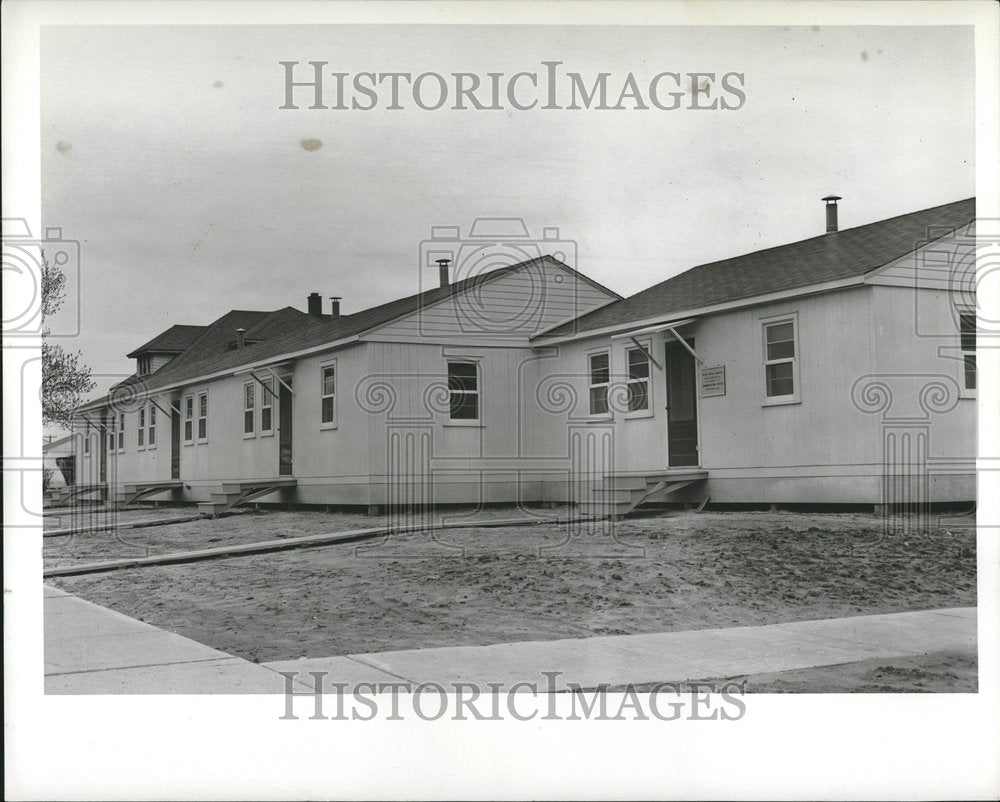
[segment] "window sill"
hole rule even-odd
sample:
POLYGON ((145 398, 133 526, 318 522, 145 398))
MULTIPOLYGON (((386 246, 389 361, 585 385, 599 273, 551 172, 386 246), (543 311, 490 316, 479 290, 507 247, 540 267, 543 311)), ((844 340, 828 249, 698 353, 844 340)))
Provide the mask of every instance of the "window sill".
POLYGON ((338 428, 338 422, 327 422, 325 423, 321 423, 319 427, 321 431, 330 430, 334 430, 338 428))
POLYGON ((245 432, 243 435, 243 439, 246 440, 253 439, 257 437, 256 433, 249 433, 245 432))
POLYGON ((609 414, 604 414, 600 415, 591 415, 583 419, 584 421, 587 424, 615 423, 615 419, 613 415, 609 414))
POLYGON ((760 405, 763 407, 784 406, 801 404, 799 397, 777 397, 775 398, 767 399, 760 405))
POLYGON ((265 431, 267 432, 262 432, 260 433, 260 437, 264 438, 265 437, 273 437, 274 433, 273 431, 265 431))
POLYGON ((959 400, 963 400, 965 399, 972 400, 976 400, 978 397, 976 389, 962 389, 959 394, 959 400))
POLYGON ((645 419, 654 417, 652 410, 639 410, 639 411, 624 413, 624 419, 626 420, 645 419))
POLYGON ((447 427, 464 428, 484 428, 484 423, 480 420, 449 420, 444 421, 443 426, 447 427))
POLYGON ((188 446, 193 446, 195 442, 191 441, 184 441, 183 444, 183 446, 187 447, 188 446))

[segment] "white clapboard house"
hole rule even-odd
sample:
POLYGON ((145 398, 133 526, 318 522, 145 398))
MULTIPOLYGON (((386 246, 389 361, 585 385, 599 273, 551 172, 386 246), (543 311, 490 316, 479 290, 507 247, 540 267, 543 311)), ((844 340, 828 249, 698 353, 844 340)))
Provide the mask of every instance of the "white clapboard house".
POLYGON ((137 372, 105 396, 77 408, 76 493, 121 501, 143 498, 198 502, 205 512, 222 512, 240 501, 406 508, 417 505, 572 502, 588 513, 623 513, 644 502, 909 505, 975 500, 975 396, 974 198, 839 231, 834 196, 827 203, 827 232, 810 239, 695 267, 626 299, 548 255, 460 279, 448 274, 456 268, 441 262, 439 285, 415 295, 355 313, 340 315, 338 299, 327 312, 314 292, 305 313, 290 307, 271 312, 232 310, 207 326, 176 325, 133 351, 137 372))

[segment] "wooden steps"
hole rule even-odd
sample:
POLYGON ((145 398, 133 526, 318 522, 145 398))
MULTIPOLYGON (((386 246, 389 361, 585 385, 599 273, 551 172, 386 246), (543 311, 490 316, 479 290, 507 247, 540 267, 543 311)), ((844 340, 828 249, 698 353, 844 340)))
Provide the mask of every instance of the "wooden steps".
POLYGON ((262 496, 268 495, 283 488, 293 487, 298 483, 296 479, 289 477, 282 478, 228 482, 223 482, 218 491, 211 493, 210 501, 197 503, 199 512, 214 517, 220 514, 227 512, 236 506, 262 496))
POLYGON ((135 483, 127 483, 122 486, 122 490, 114 493, 113 501, 118 505, 129 505, 145 496, 180 488, 184 485, 181 480, 163 480, 135 483))
POLYGON ((646 501, 655 500, 664 500, 671 494, 696 482, 704 481, 708 476, 708 471, 698 468, 675 468, 654 472, 624 472, 606 476, 592 487, 589 499, 579 502, 577 507, 580 514, 590 517, 619 517, 627 514, 646 501))

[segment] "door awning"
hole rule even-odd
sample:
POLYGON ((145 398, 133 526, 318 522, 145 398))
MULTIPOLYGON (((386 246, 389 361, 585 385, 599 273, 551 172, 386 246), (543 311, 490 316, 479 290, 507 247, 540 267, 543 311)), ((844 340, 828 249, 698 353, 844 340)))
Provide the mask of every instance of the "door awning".
MULTIPOLYGON (((694 349, 678 334, 677 329, 688 324, 695 322, 699 318, 687 318, 681 320, 664 323, 635 330, 612 335, 611 340, 630 339, 639 347, 646 350, 636 339, 641 336, 664 333, 668 333, 688 351, 702 366, 704 362, 694 349)), ((659 363, 653 360, 655 364, 659 367, 659 363)), ((646 354, 652 359, 651 354, 646 354)))

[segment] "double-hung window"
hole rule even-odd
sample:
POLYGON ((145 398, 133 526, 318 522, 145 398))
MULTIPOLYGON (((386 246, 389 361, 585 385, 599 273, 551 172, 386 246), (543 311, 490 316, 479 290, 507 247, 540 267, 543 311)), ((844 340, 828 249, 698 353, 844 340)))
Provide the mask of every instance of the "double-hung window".
POLYGON ((322 366, 321 381, 321 424, 333 427, 336 423, 336 364, 322 366))
POLYGON ((589 414, 594 415, 607 415, 609 411, 608 395, 610 382, 610 367, 609 352, 605 352, 589 354, 589 414))
POLYGON ((798 400, 796 321, 794 317, 763 323, 765 386, 766 398, 768 402, 786 402, 798 400))
POLYGON ((124 411, 119 414, 119 424, 117 434, 117 448, 120 452, 124 451, 125 443, 125 421, 126 417, 124 411))
POLYGON ((457 421, 478 421, 480 417, 480 396, 478 372, 478 364, 474 362, 456 361, 451 361, 447 363, 449 398, 449 419, 457 421))
POLYGON ((249 382, 244 385, 244 418, 243 423, 245 436, 254 434, 255 428, 255 383, 249 382))
POLYGON ((138 419, 137 426, 137 444, 139 448, 145 448, 146 412, 144 408, 139 408, 137 412, 138 419))
POLYGON ((273 427, 272 420, 273 398, 273 379, 269 377, 263 380, 261 391, 260 424, 260 430, 262 434, 268 434, 272 432, 273 427))
POLYGON ((650 374, 649 357, 643 349, 637 348, 629 348, 627 354, 628 378, 627 382, 628 392, 628 412, 641 412, 649 409, 649 380, 650 374))
POLYGON ((197 423, 198 441, 207 441, 208 394, 200 393, 198 399, 198 418, 197 423))
POLYGON ((90 437, 89 432, 85 434, 83 440, 83 450, 84 456, 89 456, 90 452, 90 437))
POLYGON ((184 439, 185 443, 191 443, 193 440, 193 418, 194 400, 192 396, 187 396, 184 400, 184 439))
POLYGON ((148 407, 148 415, 147 446, 152 449, 156 444, 156 418, 157 410, 155 405, 151 403, 148 407))
POLYGON ((964 389, 969 390, 975 390, 977 386, 976 341, 977 325, 975 312, 970 311, 960 313, 960 342, 964 365, 964 389))

